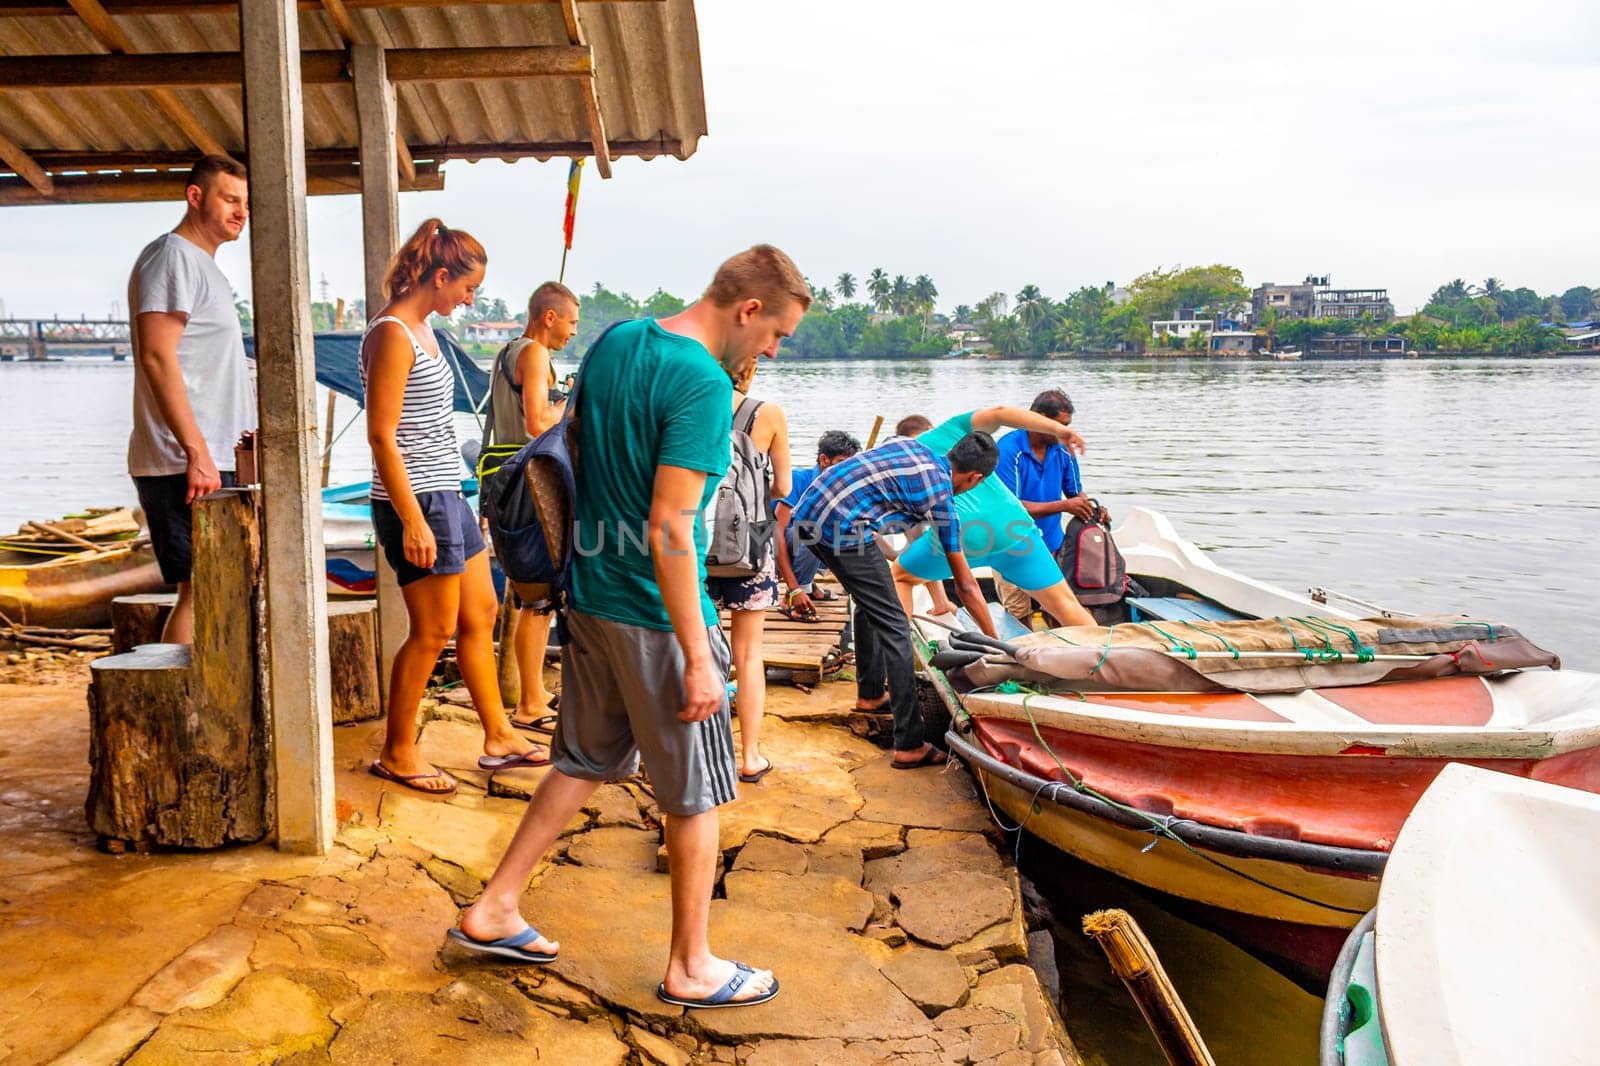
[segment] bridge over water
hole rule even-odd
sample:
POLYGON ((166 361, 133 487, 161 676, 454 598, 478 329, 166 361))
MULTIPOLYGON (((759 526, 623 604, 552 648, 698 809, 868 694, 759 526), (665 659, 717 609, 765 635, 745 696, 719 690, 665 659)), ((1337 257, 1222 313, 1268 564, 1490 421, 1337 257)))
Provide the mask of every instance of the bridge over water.
POLYGON ((126 320, 100 319, 40 319, 0 318, 0 361, 31 360, 46 360, 72 356, 109 357, 119 361, 127 359, 131 351, 129 325, 126 320))

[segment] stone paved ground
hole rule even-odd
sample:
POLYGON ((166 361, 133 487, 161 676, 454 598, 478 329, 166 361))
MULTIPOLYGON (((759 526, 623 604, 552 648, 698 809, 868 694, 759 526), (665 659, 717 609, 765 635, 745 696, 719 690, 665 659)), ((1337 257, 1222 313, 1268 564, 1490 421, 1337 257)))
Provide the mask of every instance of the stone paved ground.
POLYGON ((340 834, 325 858, 288 857, 262 846, 198 855, 110 856, 96 852, 82 822, 86 741, 81 679, 0 687, 0 1063, 409 1063, 471 1061, 600 1064, 987 1064, 1029 1066, 1076 1062, 1058 1017, 1030 967, 1017 875, 984 834, 990 821, 963 772, 892 772, 883 753, 845 727, 851 691, 837 684, 806 693, 775 685, 763 748, 778 768, 723 811, 724 872, 712 910, 713 946, 723 954, 776 970, 784 992, 769 1005, 689 1013, 654 999, 666 952, 668 893, 657 812, 642 781, 605 785, 535 876, 523 912, 563 945, 560 961, 546 968, 496 968, 455 956, 443 937, 492 869, 542 770, 487 775, 476 770, 476 733, 470 711, 441 700, 422 730, 426 753, 462 779, 460 793, 444 802, 395 789, 361 772, 379 746, 379 722, 336 730, 340 834))

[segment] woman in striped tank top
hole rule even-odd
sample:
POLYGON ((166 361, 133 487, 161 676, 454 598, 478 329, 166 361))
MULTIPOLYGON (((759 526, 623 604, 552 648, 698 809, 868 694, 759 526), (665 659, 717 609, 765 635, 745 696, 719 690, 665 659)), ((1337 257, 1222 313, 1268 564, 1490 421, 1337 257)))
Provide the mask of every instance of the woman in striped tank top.
POLYGON ((479 523, 460 491, 463 472, 452 421, 453 375, 426 323, 431 314, 447 315, 470 303, 485 274, 486 256, 480 242, 433 219, 424 223, 393 258, 385 284, 386 305, 370 323, 362 348, 360 365, 365 393, 369 443, 373 452, 372 518, 379 545, 396 573, 409 615, 409 635, 395 657, 389 691, 386 740, 380 757, 369 768, 374 775, 425 793, 447 795, 457 788, 453 778, 423 760, 415 745, 417 708, 440 653, 454 634, 461 673, 486 731, 482 769, 547 763, 548 753, 513 730, 500 701, 492 635, 498 607, 479 523))

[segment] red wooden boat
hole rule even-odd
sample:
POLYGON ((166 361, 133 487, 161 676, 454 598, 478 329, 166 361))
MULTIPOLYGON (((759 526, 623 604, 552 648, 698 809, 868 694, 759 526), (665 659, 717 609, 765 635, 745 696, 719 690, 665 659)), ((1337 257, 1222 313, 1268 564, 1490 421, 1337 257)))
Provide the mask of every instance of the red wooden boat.
POLYGON ((973 769, 995 810, 1073 856, 1158 890, 1237 914, 1324 927, 1350 927, 1372 908, 1388 854, 1414 804, 1448 763, 1461 763, 1600 793, 1600 676, 1559 670, 1559 661, 1504 626, 1456 619, 1370 619, 1223 571, 1179 539, 1161 516, 1136 509, 1115 533, 1141 589, 1118 625, 1016 636, 1002 649, 922 623, 923 634, 945 636, 927 670, 954 713, 949 747, 973 769), (1159 681, 1140 689, 1140 675, 1159 681))

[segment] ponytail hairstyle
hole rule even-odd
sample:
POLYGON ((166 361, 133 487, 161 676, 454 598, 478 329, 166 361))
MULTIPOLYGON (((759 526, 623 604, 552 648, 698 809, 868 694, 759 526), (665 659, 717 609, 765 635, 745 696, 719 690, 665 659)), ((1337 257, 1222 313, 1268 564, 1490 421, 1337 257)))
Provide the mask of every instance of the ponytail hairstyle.
POLYGON ((437 218, 426 220, 396 253, 389 265, 383 287, 385 297, 391 299, 408 294, 440 268, 446 269, 451 279, 459 278, 486 264, 487 258, 482 245, 466 231, 449 229, 437 218))

